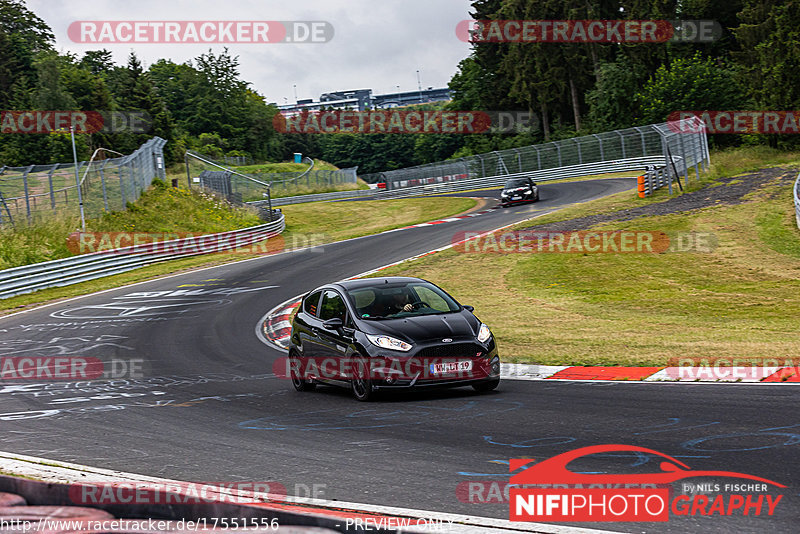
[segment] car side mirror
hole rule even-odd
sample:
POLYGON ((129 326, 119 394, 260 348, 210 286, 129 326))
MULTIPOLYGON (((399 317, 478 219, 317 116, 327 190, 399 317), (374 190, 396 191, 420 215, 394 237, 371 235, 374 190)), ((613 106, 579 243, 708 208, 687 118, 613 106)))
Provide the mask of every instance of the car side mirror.
POLYGON ((474 311, 474 307, 469 305, 465 305, 462 307, 468 311, 472 312, 474 311))
POLYGON ((340 330, 343 326, 343 322, 341 318, 333 318, 323 322, 323 327, 328 330, 340 330))

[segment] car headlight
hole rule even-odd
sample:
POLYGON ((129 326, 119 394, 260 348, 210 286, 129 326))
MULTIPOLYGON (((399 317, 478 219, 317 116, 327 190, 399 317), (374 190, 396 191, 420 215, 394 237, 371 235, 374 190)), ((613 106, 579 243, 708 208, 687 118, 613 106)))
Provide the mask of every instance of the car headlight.
POLYGON ((484 324, 481 324, 477 338, 479 342, 486 342, 491 336, 491 332, 488 326, 484 324))
POLYGON ((501 197, 505 197, 508 196, 508 193, 504 192, 501 192, 501 197))
POLYGON ((367 337, 371 343, 379 347, 391 350, 403 351, 404 353, 412 349, 412 345, 392 337, 384 335, 367 335, 367 337))

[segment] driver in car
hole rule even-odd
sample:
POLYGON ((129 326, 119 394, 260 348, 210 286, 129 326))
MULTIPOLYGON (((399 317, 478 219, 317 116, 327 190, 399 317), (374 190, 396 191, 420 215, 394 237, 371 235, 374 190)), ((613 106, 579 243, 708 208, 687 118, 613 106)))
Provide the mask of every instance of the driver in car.
POLYGON ((389 309, 389 313, 398 313, 402 311, 409 312, 413 311, 413 306, 410 301, 409 296, 406 292, 399 292, 391 296, 392 300, 388 307, 389 309))

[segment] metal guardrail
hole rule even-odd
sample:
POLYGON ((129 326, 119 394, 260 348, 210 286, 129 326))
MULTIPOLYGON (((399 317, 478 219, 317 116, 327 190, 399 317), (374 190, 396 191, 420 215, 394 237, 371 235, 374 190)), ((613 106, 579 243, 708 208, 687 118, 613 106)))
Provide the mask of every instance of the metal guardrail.
POLYGON ((285 228, 285 219, 282 212, 278 219, 266 224, 238 230, 161 242, 151 251, 141 251, 149 245, 142 245, 80 255, 67 258, 12 268, 0 271, 0 299, 48 288, 65 286, 125 272, 159 262, 174 259, 230 250, 254 244, 281 233, 285 228))
POLYGON ((799 174, 794 186, 794 201, 796 216, 796 220, 799 229, 800 227, 800 176, 799 174))
MULTIPOLYGON (((278 198, 272 200, 272 205, 276 206, 310 202, 368 197, 376 200, 414 196, 427 195, 503 186, 508 179, 519 177, 530 177, 537 182, 542 182, 598 174, 644 170, 651 165, 664 165, 664 155, 655 155, 635 158, 590 163, 557 168, 487 177, 435 182, 429 184, 395 189, 386 191, 366 190, 347 191, 278 198)), ((256 201, 251 205, 260 205, 266 202, 256 201)))
POLYGON ((471 178, 489 177, 593 163, 658 155, 664 158, 660 166, 666 166, 671 156, 677 156, 668 170, 674 179, 681 173, 688 184, 690 166, 694 166, 698 177, 700 163, 707 170, 709 156, 704 124, 698 117, 693 116, 669 123, 653 124, 520 147, 472 155, 461 158, 369 174, 361 175, 362 179, 369 183, 384 182, 389 190, 425 184, 430 178, 455 177, 467 175, 471 178))

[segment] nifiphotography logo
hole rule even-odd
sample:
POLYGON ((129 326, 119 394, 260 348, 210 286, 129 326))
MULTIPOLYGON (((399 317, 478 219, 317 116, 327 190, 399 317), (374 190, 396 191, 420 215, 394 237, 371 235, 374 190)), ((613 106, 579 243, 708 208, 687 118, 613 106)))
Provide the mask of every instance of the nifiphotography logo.
MULTIPOLYGON (((673 516, 772 516, 784 496, 767 493, 769 487, 786 488, 780 483, 749 474, 727 471, 694 470, 675 458, 651 449, 631 445, 610 444, 579 448, 536 463, 510 478, 510 521, 551 522, 666 522, 673 516), (633 474, 581 473, 569 470, 567 464, 590 455, 632 453, 653 455, 663 458, 658 472, 633 474), (677 491, 671 489, 671 484, 690 478, 704 478, 704 483, 681 483, 677 491), (723 483, 707 482, 708 478, 741 479, 723 483)), ((529 459, 510 459, 509 468, 512 472, 534 461, 529 459)))

